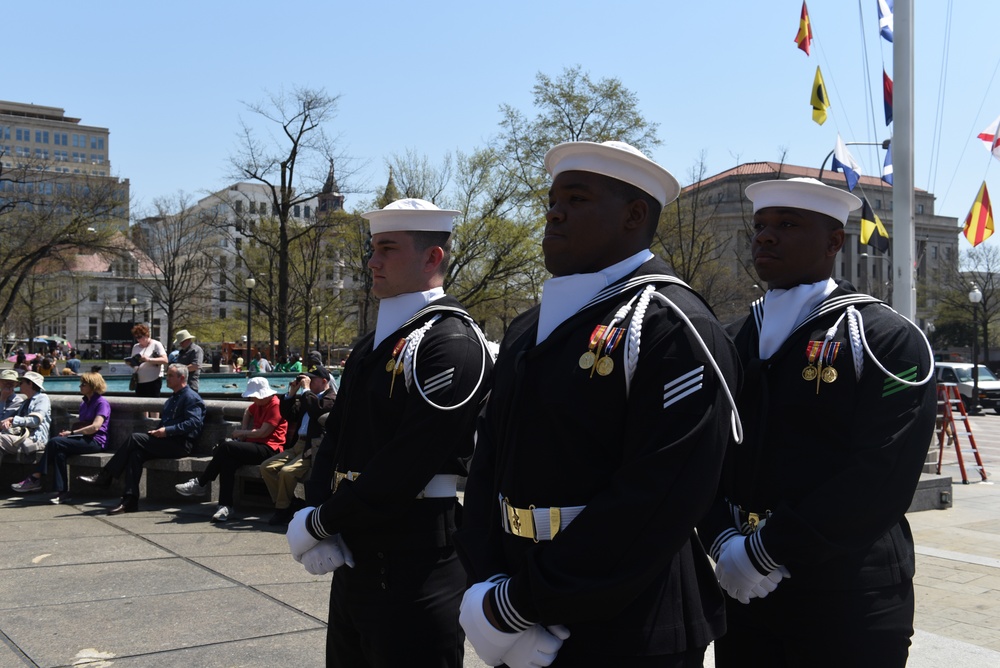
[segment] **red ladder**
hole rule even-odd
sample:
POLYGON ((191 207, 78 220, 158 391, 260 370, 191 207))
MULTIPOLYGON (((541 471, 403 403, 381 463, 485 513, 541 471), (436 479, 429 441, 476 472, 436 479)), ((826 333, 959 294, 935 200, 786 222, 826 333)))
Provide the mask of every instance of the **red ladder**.
POLYGON ((963 484, 969 484, 963 457, 958 441, 958 433, 956 429, 953 407, 957 405, 961 415, 961 419, 965 427, 965 434, 968 438, 977 463, 976 467, 980 472, 982 481, 987 481, 987 475, 972 430, 968 415, 956 384, 939 384, 937 388, 938 392, 938 441, 939 451, 937 469, 937 474, 941 474, 945 446, 953 445, 961 472, 963 484))

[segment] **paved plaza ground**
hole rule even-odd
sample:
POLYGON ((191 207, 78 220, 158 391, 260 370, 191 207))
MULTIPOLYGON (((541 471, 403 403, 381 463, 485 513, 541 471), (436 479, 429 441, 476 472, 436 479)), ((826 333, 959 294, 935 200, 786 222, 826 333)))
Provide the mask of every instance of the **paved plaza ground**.
MULTIPOLYGON (((312 577, 290 558, 283 533, 266 526, 266 513, 240 515, 238 520, 221 526, 207 522, 215 507, 208 504, 142 505, 142 512, 112 517, 103 514, 113 499, 81 498, 78 505, 54 506, 41 499, 0 493, 0 535, 0 668, 31 666, 167 667, 190 665, 209 667, 252 666, 322 666, 329 577, 312 577)), ((909 514, 917 548, 916 629, 909 666, 921 667, 995 668, 1000 665, 1000 486, 981 482, 967 439, 959 440, 973 484, 963 485, 953 450, 946 452, 944 473, 954 478, 954 506, 950 508, 909 514)), ((972 418, 973 431, 988 474, 1000 476, 1000 416, 990 414, 972 418)), ((468 648, 466 666, 484 666, 468 648)))

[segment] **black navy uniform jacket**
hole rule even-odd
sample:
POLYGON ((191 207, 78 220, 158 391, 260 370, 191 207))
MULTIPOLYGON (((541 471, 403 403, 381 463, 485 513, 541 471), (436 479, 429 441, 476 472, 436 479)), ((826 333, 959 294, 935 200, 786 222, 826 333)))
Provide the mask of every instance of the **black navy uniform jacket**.
MULTIPOLYGON (((472 455, 474 423, 489 385, 492 362, 468 320, 447 312, 425 333, 417 352, 416 374, 431 402, 448 409, 464 401, 460 407, 448 411, 431 405, 413 386, 408 391, 403 374, 396 375, 386 370, 398 341, 426 323, 433 313, 405 325, 373 348, 374 332, 360 339, 345 366, 336 402, 327 420, 325 437, 315 456, 311 478, 307 487, 307 501, 318 506, 321 525, 329 534, 340 533, 353 552, 363 549, 408 549, 450 546, 458 506, 456 498, 416 498, 435 474, 468 475, 468 464, 472 455), (342 481, 331 497, 331 485, 335 471, 361 473, 355 481, 342 481), (439 382, 427 383, 437 376, 439 382)), ((430 305, 462 308, 457 300, 446 295, 430 305)))
MULTIPOLYGON (((843 282, 826 298, 767 361, 758 358, 759 326, 753 314, 734 326, 736 344, 746 371, 739 404, 745 431, 744 443, 730 448, 718 502, 700 532, 707 547, 724 530, 736 527, 726 500, 768 519, 760 532, 761 543, 773 562, 786 566, 793 577, 782 581, 780 588, 846 589, 883 587, 908 581, 914 574, 913 540, 905 517, 931 441, 936 415, 935 381, 915 387, 899 383, 879 369, 865 352, 861 377, 857 378, 847 317, 840 323, 832 340, 841 344, 833 365, 838 375, 833 383, 803 379, 803 371, 809 364, 807 349, 810 341, 821 341, 847 308, 845 301, 858 296, 851 285, 843 282)), ((932 363, 924 337, 905 319, 881 303, 857 304, 869 348, 883 367, 895 375, 916 383, 926 377, 932 363)))
MULTIPOLYGON (((558 326, 541 344, 535 345, 539 311, 537 306, 515 319, 504 339, 494 373, 494 385, 477 437, 477 448, 465 497, 465 523, 455 538, 472 580, 481 582, 501 572, 511 577, 508 591, 513 607, 530 622, 567 625, 573 634, 566 643, 637 655, 668 654, 705 646, 724 631, 723 599, 710 564, 693 529, 714 498, 730 428, 731 410, 716 374, 690 330, 671 309, 652 299, 643 319, 639 360, 626 397, 622 343, 611 354, 614 370, 605 377, 579 366, 596 325, 607 324, 619 308, 642 289, 641 284, 580 311, 558 326), (517 508, 587 506, 578 517, 552 540, 537 542, 503 532, 498 495, 517 508), (675 381, 689 379, 687 397, 673 392, 675 381)), ((738 372, 733 345, 705 303, 687 287, 659 282, 658 289, 685 312, 713 354, 728 384, 735 388, 738 372)), ((647 275, 671 273, 663 262, 653 258, 619 284, 647 275)))

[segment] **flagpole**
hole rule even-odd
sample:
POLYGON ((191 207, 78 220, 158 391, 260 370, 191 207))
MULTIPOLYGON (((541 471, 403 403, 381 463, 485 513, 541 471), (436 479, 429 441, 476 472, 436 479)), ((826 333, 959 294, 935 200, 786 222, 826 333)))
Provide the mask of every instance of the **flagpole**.
POLYGON ((893 306, 900 314, 916 323, 916 306, 914 208, 914 101, 913 0, 895 0, 893 11, 893 50, 894 72, 893 111, 894 134, 892 139, 893 153, 893 226, 892 242, 894 279, 893 306))

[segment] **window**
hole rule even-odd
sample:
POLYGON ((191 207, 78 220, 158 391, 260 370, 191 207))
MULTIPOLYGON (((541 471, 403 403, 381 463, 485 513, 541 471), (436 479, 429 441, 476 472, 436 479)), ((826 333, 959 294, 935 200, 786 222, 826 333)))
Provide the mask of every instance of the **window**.
POLYGON ((11 140, 10 126, 0 126, 0 140, 11 140))
POLYGON ((49 132, 47 131, 36 130, 35 135, 35 142, 40 143, 49 144, 49 132))
POLYGON ((876 199, 875 205, 875 209, 880 210, 882 209, 882 200, 880 199, 876 199))
POLYGON ((93 285, 89 287, 88 301, 93 302, 98 302, 98 287, 93 285))
POLYGON ((919 214, 923 214, 924 212, 924 205, 919 203, 916 207, 916 213, 919 214))
POLYGON ((17 141, 31 141, 30 129, 17 128, 15 134, 17 141))
POLYGON ((936 245, 932 245, 931 248, 931 258, 935 260, 938 259, 938 246, 936 245))
POLYGON ((307 204, 304 208, 304 217, 308 220, 311 216, 311 207, 307 204))
POLYGON ((65 133, 53 133, 53 143, 56 145, 68 146, 68 135, 65 133))
POLYGON ((219 293, 219 302, 224 304, 227 300, 227 295, 225 290, 220 290, 219 293))
POLYGON ((98 338, 98 319, 95 317, 89 317, 88 322, 88 335, 90 339, 94 339, 98 338))
POLYGON ((227 313, 225 308, 220 308, 219 311, 219 317, 220 319, 224 319, 227 317, 227 313))
POLYGON ((301 216, 300 205, 294 205, 293 210, 293 215, 295 218, 299 218, 301 216))
POLYGON ((248 210, 250 214, 255 214, 257 213, 256 208, 256 202, 251 200, 249 203, 249 208, 248 210))
POLYGON ((118 302, 126 302, 126 292, 124 286, 118 286, 116 289, 116 296, 118 302))
POLYGON ((241 214, 243 210, 243 201, 238 199, 235 203, 235 211, 237 214, 241 214))

